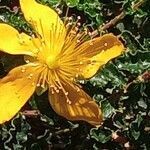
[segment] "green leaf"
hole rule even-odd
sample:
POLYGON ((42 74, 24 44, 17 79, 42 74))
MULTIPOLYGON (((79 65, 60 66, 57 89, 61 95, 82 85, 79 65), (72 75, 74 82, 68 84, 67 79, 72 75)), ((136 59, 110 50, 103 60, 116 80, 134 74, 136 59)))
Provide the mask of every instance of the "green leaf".
POLYGON ((19 144, 14 144, 13 142, 13 149, 16 150, 20 150, 24 147, 23 146, 19 144))
POLYGON ((45 115, 42 115, 40 118, 41 121, 46 122, 50 125, 54 125, 54 124, 53 120, 45 115))
POLYGON ((17 131, 16 136, 17 141, 21 141, 22 143, 26 141, 27 141, 27 134, 23 132, 18 132, 17 131))
POLYGON ((80 0, 66 0, 67 5, 70 7, 74 7, 78 5, 79 1, 80 0))
POLYGON ((31 145, 31 150, 41 150, 40 146, 38 145, 40 144, 34 143, 31 145))
POLYGON ((114 107, 112 107, 110 103, 108 103, 110 102, 106 100, 101 102, 101 106, 104 118, 109 118, 115 111, 114 107))
POLYGON ((32 96, 30 101, 29 102, 29 103, 33 109, 37 109, 37 105, 35 99, 35 98, 36 97, 32 96))
POLYGON ((138 105, 143 108, 146 109, 147 109, 147 105, 144 101, 143 99, 142 99, 138 101, 138 105))
POLYGON ((138 139, 140 135, 140 131, 138 131, 132 130, 131 133, 135 140, 137 140, 138 139))
POLYGON ((111 138, 111 132, 109 131, 103 131, 96 129, 92 129, 90 132, 91 138, 95 139, 97 142, 105 143, 109 141, 111 138))

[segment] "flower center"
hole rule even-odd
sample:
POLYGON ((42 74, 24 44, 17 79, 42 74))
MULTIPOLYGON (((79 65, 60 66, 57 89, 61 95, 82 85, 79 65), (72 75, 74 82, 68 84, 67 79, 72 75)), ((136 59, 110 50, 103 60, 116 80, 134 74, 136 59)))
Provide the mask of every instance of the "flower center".
POLYGON ((57 58, 53 55, 49 56, 46 58, 46 63, 50 69, 53 69, 57 67, 58 65, 56 59, 57 58))

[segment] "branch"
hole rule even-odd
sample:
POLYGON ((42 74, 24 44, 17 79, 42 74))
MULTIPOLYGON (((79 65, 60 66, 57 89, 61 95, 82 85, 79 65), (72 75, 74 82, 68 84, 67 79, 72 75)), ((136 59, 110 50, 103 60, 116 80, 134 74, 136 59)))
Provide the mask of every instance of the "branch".
POLYGON ((150 71, 145 71, 145 72, 137 77, 137 78, 126 85, 125 85, 124 89, 124 93, 126 93, 127 92, 129 87, 133 84, 145 82, 149 82, 150 80, 150 71))
POLYGON ((26 110, 20 113, 23 115, 29 117, 33 117, 34 118, 40 115, 40 112, 37 110, 26 110))
MULTIPOLYGON (((94 36, 98 35, 99 30, 100 31, 104 31, 115 25, 126 16, 126 15, 125 11, 122 11, 121 13, 107 23, 103 26, 102 27, 100 26, 98 30, 93 31, 92 34, 94 36)), ((140 0, 140 1, 134 4, 133 4, 132 8, 134 11, 138 10, 141 5, 146 1, 144 0, 140 0)))

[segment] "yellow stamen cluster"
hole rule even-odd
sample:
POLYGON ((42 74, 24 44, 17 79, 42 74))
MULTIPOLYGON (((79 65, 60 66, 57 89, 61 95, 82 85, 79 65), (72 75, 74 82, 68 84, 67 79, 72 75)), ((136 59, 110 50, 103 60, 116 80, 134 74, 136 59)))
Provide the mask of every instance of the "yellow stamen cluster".
MULTIPOLYGON (((79 53, 79 49, 78 51, 74 51, 75 47, 76 48, 87 39, 87 38, 92 37, 91 33, 86 30, 82 33, 79 29, 79 26, 82 24, 78 21, 80 20, 80 16, 78 16, 76 22, 73 21, 73 17, 66 17, 65 20, 65 26, 67 30, 66 36, 62 48, 56 56, 54 52, 52 51, 55 49, 55 45, 53 44, 52 43, 57 43, 57 39, 59 42, 59 40, 61 36, 61 29, 57 37, 55 35, 57 28, 57 22, 55 26, 52 25, 51 29, 53 30, 53 35, 52 34, 50 30, 50 41, 52 41, 48 46, 44 38, 44 33, 40 38, 38 34, 31 36, 31 39, 33 43, 37 49, 35 58, 32 60, 35 60, 42 63, 43 67, 43 70, 38 78, 37 87, 41 87, 44 88, 48 86, 46 85, 50 85, 50 89, 52 94, 56 93, 63 92, 66 97, 67 102, 71 105, 71 102, 68 97, 68 93, 64 88, 61 82, 60 83, 60 78, 61 76, 62 80, 67 80, 73 82, 74 82, 76 78, 78 78, 82 71, 83 66, 93 62, 88 61, 83 59, 82 61, 77 61, 79 53), (35 37, 38 37, 38 39, 40 43, 39 46, 36 42, 35 37)), ((31 76, 31 74, 27 77, 30 79, 32 78, 33 74, 31 76)), ((43 33, 43 27, 41 22, 41 29, 43 33)), ((26 68, 24 68, 20 71, 24 72, 26 68)), ((25 61, 28 63, 31 61, 27 60, 25 61)), ((79 90, 79 88, 77 88, 77 93, 79 90)), ((19 37, 21 41, 22 41, 21 37, 19 37)), ((35 23, 35 27, 36 29, 36 25, 35 23)))

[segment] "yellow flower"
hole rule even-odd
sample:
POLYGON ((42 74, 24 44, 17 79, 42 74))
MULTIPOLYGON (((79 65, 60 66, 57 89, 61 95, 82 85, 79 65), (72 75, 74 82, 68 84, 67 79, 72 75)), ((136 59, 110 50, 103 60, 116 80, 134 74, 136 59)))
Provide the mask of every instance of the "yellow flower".
POLYGON ((124 48, 121 42, 117 38, 116 36, 109 34, 86 41, 87 34, 84 32, 78 31, 78 23, 73 24, 70 19, 66 19, 64 24, 56 12, 48 7, 40 4, 33 0, 20 0, 20 6, 25 18, 35 31, 34 35, 30 36, 24 33, 20 33, 12 27, 3 23, 0 24, 0 50, 13 55, 24 54, 27 64, 15 68, 9 72, 7 76, 0 80, 0 123, 3 123, 11 119, 22 107, 34 92, 36 90, 43 89, 44 90, 48 89, 49 97, 49 101, 53 109, 60 115, 70 120, 83 120, 88 122, 93 125, 99 125, 102 121, 102 114, 100 109, 94 100, 84 92, 76 82, 79 77, 84 79, 92 77, 102 65, 106 64, 109 60, 120 55, 124 48))

